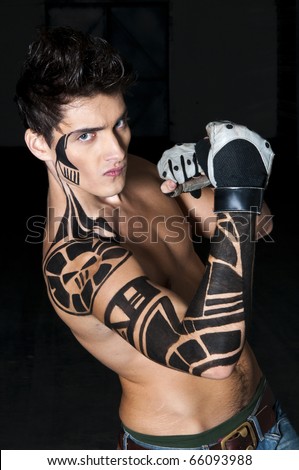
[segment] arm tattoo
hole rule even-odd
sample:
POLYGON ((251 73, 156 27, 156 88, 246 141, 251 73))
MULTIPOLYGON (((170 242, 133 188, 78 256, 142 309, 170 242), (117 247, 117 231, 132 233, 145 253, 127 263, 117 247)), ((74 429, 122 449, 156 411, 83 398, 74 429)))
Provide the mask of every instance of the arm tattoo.
POLYGON ((254 249, 250 236, 251 221, 252 215, 233 216, 227 213, 218 216, 218 236, 214 238, 204 278, 182 321, 180 321, 169 298, 165 296, 161 297, 160 291, 145 278, 134 279, 124 286, 111 300, 105 313, 105 324, 116 331, 146 356, 167 366, 186 371, 195 375, 200 375, 209 368, 233 364, 237 361, 241 353, 245 337, 245 314, 251 299, 245 298, 251 293, 251 277, 254 249))
MULTIPOLYGON (((206 370, 216 366, 233 364, 238 360, 244 343, 246 311, 249 309, 251 288, 251 270, 253 261, 254 245, 249 237, 253 215, 242 214, 242 221, 236 214, 218 214, 218 235, 212 240, 210 254, 205 273, 198 289, 183 318, 179 317, 171 298, 165 295, 144 276, 132 278, 113 295, 105 311, 104 323, 119 334, 144 355, 161 364, 199 376, 206 370)), ((121 246, 117 237, 103 218, 91 219, 87 217, 71 190, 67 198, 67 207, 54 240, 44 260, 43 268, 50 299, 54 305, 64 312, 74 315, 89 315, 93 313, 94 301, 101 289, 112 275, 118 276, 119 270, 129 260, 131 253, 121 246)))
POLYGON ((53 302, 62 310, 67 313, 79 315, 87 315, 92 313, 93 302, 98 291, 105 282, 126 260, 130 255, 128 251, 119 246, 115 243, 101 239, 87 238, 89 239, 79 241, 75 240, 60 244, 50 254, 45 261, 44 266, 44 274, 47 281, 49 295, 53 302))
POLYGON ((106 281, 131 255, 128 251, 120 246, 116 235, 110 228, 105 219, 100 217, 94 220, 87 217, 84 213, 77 199, 71 193, 68 199, 67 207, 54 240, 44 260, 43 269, 49 296, 53 303, 64 312, 75 315, 88 315, 92 313, 94 299, 101 287, 106 281), (107 233, 111 235, 107 238, 107 233))

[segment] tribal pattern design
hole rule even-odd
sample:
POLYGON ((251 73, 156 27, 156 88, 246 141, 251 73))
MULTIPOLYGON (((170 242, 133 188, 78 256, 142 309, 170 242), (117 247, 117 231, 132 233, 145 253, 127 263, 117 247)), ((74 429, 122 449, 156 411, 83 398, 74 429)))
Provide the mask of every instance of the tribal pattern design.
POLYGON ((209 368, 233 364, 237 361, 241 353, 245 337, 245 307, 243 286, 251 280, 244 274, 243 263, 244 253, 254 248, 248 236, 244 236, 250 226, 249 219, 244 225, 244 218, 248 219, 250 215, 242 216, 242 223, 228 214, 223 214, 218 217, 218 234, 212 246, 207 268, 202 282, 183 320, 180 321, 169 298, 165 296, 144 277, 133 280, 123 287, 112 299, 106 311, 105 324, 116 331, 146 356, 164 365, 196 375, 200 375, 209 368))
MULTIPOLYGON (((218 366, 230 365, 237 361, 241 353, 245 337, 245 313, 251 286, 251 279, 244 273, 249 271, 243 267, 248 261, 253 262, 252 250, 254 245, 249 238, 252 214, 242 214, 242 221, 238 220, 239 215, 218 214, 218 232, 212 241, 210 254, 204 276, 196 293, 183 318, 179 318, 171 298, 167 296, 145 276, 136 277, 125 284, 112 297, 105 311, 104 322, 109 328, 115 331, 144 355, 161 364, 196 375, 201 375, 208 369, 218 366)), ((55 239, 52 244, 44 260, 44 273, 50 298, 59 309, 69 314, 82 316, 92 314, 95 298, 108 279, 130 258, 131 253, 121 246, 117 237, 104 218, 92 220, 87 217, 74 194, 70 191, 66 210, 55 239)))
POLYGON ((88 238, 89 239, 77 241, 75 240, 61 244, 51 252, 44 265, 44 274, 47 281, 49 294, 53 302, 63 311, 70 314, 83 315, 87 315, 92 313, 93 302, 98 291, 112 273, 117 270, 120 265, 123 264, 130 255, 128 251, 112 242, 100 239, 88 238))
MULTIPOLYGON (((146 276, 133 277, 129 271, 127 279, 113 294, 104 311, 104 324, 116 332, 143 354, 153 360, 166 366, 200 376, 209 368, 234 364, 240 356, 245 338, 245 323, 251 292, 250 264, 253 260, 253 245, 250 235, 254 214, 242 214, 242 221, 237 214, 224 213, 217 216, 218 234, 212 239, 210 253, 205 273, 194 298, 184 314, 176 311, 175 301, 158 287, 154 286, 146 276)), ((131 253, 120 244, 120 240, 103 217, 92 219, 88 217, 70 187, 66 183, 65 188, 67 205, 55 237, 44 259, 43 269, 50 299, 59 310, 74 315, 82 316, 92 314, 96 297, 112 275, 116 275, 116 287, 119 273, 123 277, 126 270, 120 270, 131 257, 131 253)), ((69 177, 79 185, 79 177, 75 168, 71 168, 65 155, 64 140, 60 139, 57 147, 58 163, 68 167, 69 177)))
POLYGON ((50 299, 61 310, 72 315, 91 315, 94 299, 103 284, 132 254, 119 245, 117 235, 113 232, 105 219, 100 217, 95 220, 87 217, 71 190, 67 201, 67 207, 58 229, 57 234, 44 260, 43 269, 50 299))
POLYGON ((63 176, 71 182, 76 185, 80 185, 80 177, 79 170, 71 163, 66 154, 65 149, 65 144, 67 136, 63 135, 59 140, 56 147, 57 160, 56 165, 58 165, 63 176))

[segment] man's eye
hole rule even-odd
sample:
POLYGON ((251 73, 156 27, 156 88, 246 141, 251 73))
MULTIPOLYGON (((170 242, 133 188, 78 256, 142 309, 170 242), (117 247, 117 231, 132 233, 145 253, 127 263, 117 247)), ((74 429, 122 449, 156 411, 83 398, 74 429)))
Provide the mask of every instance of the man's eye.
POLYGON ((122 118, 118 120, 115 127, 118 129, 125 128, 127 126, 129 118, 127 117, 123 118, 122 118))
POLYGON ((93 139, 95 135, 95 133, 82 133, 84 134, 80 134, 78 138, 79 141, 85 142, 93 139))

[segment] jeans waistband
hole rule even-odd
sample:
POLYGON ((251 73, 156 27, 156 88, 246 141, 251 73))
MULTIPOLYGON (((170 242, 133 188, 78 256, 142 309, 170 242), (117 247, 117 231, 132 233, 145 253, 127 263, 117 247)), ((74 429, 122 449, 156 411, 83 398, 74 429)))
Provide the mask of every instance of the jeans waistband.
POLYGON ((121 432, 119 446, 124 449, 121 442, 122 436, 126 437, 127 446, 135 443, 134 450, 138 444, 139 448, 148 449, 157 447, 162 448, 187 448, 230 449, 255 448, 258 441, 266 431, 272 427, 275 423, 275 414, 273 408, 275 400, 270 388, 264 378, 260 383, 254 396, 250 403, 242 410, 234 416, 220 425, 202 433, 193 435, 171 436, 150 436, 134 432, 124 426, 124 431, 121 432))

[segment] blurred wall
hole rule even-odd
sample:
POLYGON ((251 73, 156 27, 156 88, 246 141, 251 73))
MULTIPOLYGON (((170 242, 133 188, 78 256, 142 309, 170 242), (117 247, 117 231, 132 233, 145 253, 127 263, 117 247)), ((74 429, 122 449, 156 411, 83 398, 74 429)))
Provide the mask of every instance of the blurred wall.
POLYGON ((0 43, 1 65, 0 109, 0 146, 14 146, 23 145, 23 127, 21 123, 13 100, 16 80, 29 43, 31 42, 35 35, 35 31, 36 27, 43 24, 44 20, 44 2, 39 0, 1 0, 1 6, 0 43))
MULTIPOLYGON (((297 55, 296 59, 297 67, 299 66, 299 34, 298 29, 297 27, 296 34, 296 47, 297 55)), ((296 24, 299 25, 299 0, 296 0, 296 24)), ((299 74, 297 74, 297 89, 299 95, 299 74)), ((299 104, 298 101, 297 104, 299 104)))
POLYGON ((274 0, 196 0, 172 1, 172 31, 170 43, 170 134, 173 141, 192 140, 200 133, 207 122, 217 119, 230 119, 251 126, 258 131, 268 137, 274 136, 276 131, 276 108, 277 64, 276 9, 274 0))
MULTIPOLYGON (((268 137, 275 136, 277 121, 276 107, 277 67, 276 49, 277 45, 275 0, 196 0, 171 0, 169 4, 169 138, 174 141, 191 141, 201 136, 205 125, 211 119, 230 119, 245 123, 268 137)), ((0 43, 1 51, 1 80, 0 95, 1 111, 0 146, 23 146, 23 130, 13 100, 14 88, 20 66, 29 43, 35 35, 36 28, 45 22, 45 0, 1 0, 1 13, 0 43)))

